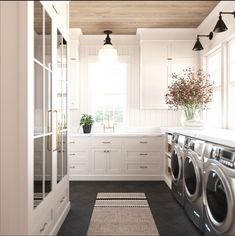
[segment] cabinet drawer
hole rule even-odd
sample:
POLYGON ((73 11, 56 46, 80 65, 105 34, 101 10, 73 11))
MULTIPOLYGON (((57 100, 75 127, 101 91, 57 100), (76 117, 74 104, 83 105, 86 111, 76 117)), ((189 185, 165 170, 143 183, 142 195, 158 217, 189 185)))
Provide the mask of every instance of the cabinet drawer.
POLYGON ((153 174, 158 175, 162 173, 162 169, 163 169, 161 164, 159 163, 154 164, 150 164, 142 163, 144 164, 134 163, 127 163, 126 169, 127 173, 132 174, 153 174))
POLYGON ((106 138, 92 138, 91 144, 93 145, 91 146, 97 146, 102 147, 102 146, 106 147, 113 146, 121 146, 122 144, 122 140, 118 138, 110 138, 106 137, 108 138, 104 137, 106 138))
POLYGON ((82 163, 76 163, 76 164, 74 163, 69 165, 69 174, 72 175, 87 174, 88 174, 88 163, 84 163, 86 162, 82 163))
POLYGON ((58 195, 56 200, 55 209, 55 215, 57 219, 59 218, 65 207, 69 199, 68 198, 68 188, 64 188, 58 195))
POLYGON ((70 137, 69 140, 69 149, 71 150, 75 150, 80 148, 81 147, 88 146, 89 143, 88 138, 78 137, 70 137))
POLYGON ((88 160, 88 152, 86 151, 71 151, 70 153, 69 151, 68 157, 69 155, 69 160, 70 164, 76 163, 83 162, 88 160))
POLYGON ((159 149, 162 145, 162 137, 146 137, 142 136, 144 137, 132 138, 125 139, 126 148, 130 147, 132 148, 134 147, 139 150, 144 150, 150 147, 154 147, 155 150, 159 150, 159 149))
POLYGON ((43 213, 44 216, 43 219, 35 219, 36 225, 35 229, 33 231, 33 235, 48 235, 50 232, 52 228, 53 224, 52 225, 53 221, 52 214, 53 216, 53 209, 51 208, 47 208, 49 209, 45 209, 43 213))
POLYGON ((149 162, 158 162, 160 161, 162 157, 161 156, 161 152, 153 151, 127 151, 127 161, 130 162, 138 162, 142 163, 149 162))

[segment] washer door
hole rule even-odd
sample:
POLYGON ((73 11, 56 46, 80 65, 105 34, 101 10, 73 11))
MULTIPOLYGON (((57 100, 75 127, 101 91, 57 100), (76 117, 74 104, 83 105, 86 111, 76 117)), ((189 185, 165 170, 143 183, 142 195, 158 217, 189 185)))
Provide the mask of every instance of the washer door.
POLYGON ((205 203, 206 213, 211 225, 217 233, 225 233, 230 227, 232 223, 234 215, 234 201, 233 196, 230 185, 224 173, 221 168, 214 164, 210 164, 206 169, 205 178, 205 203))
POLYGON ((197 161, 197 154, 190 150, 186 152, 184 164, 184 176, 185 190, 186 196, 191 202, 196 200, 201 194, 201 186, 202 184, 201 179, 201 175, 197 161))
POLYGON ((178 145, 174 145, 173 147, 173 151, 171 157, 171 161, 172 177, 173 181, 177 182, 181 177, 182 169, 182 160, 180 148, 179 149, 178 145))

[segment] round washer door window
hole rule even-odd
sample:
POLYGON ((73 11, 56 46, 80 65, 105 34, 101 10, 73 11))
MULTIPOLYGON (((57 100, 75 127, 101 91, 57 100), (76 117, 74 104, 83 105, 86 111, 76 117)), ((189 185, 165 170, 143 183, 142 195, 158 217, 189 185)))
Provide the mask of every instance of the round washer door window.
POLYGON ((192 159, 188 156, 186 156, 184 164, 184 174, 185 184, 188 191, 191 195, 195 194, 197 186, 197 179, 194 165, 192 159))
POLYGON ((180 174, 180 169, 179 158, 181 158, 177 156, 179 155, 175 149, 174 149, 172 153, 171 160, 171 162, 172 174, 175 179, 178 179, 180 174))
POLYGON ((228 202, 225 190, 223 183, 217 173, 211 170, 209 176, 208 174, 208 179, 206 187, 206 194, 208 205, 208 206, 213 217, 217 222, 222 223, 226 218, 228 210, 228 202))

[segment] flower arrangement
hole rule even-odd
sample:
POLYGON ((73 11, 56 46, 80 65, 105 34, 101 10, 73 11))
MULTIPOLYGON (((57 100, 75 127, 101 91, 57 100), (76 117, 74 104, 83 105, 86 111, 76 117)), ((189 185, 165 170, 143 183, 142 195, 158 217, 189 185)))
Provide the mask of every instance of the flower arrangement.
POLYGON ((210 108, 208 106, 212 100, 213 94, 213 82, 209 78, 211 77, 207 73, 202 70, 201 69, 195 72, 193 69, 190 68, 185 70, 182 74, 178 74, 174 73, 171 75, 173 80, 171 86, 168 86, 168 92, 165 97, 166 97, 166 104, 169 104, 170 108, 176 110, 182 108, 184 112, 185 116, 187 120, 193 120, 197 111, 210 108))

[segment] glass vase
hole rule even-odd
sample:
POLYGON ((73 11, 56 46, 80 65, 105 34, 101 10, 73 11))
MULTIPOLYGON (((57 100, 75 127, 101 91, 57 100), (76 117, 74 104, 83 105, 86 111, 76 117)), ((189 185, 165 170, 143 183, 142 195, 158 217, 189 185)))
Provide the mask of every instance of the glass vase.
POLYGON ((204 125, 204 123, 200 120, 199 109, 192 105, 186 105, 188 106, 183 106, 182 109, 181 123, 183 126, 196 127, 200 127, 204 125))

